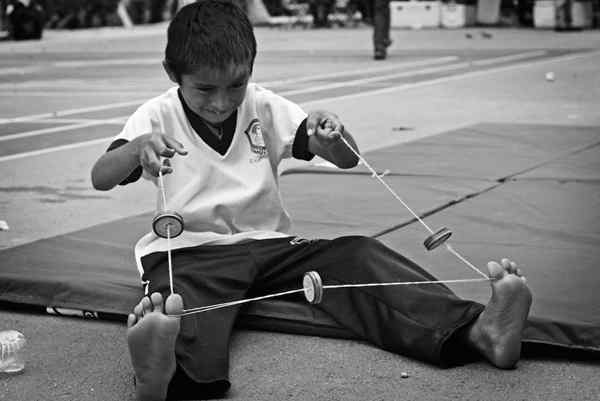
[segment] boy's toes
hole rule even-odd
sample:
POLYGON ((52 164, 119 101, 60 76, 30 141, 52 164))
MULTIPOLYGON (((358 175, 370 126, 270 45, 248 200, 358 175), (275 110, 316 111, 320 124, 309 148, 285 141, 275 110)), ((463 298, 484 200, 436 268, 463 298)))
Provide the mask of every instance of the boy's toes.
POLYGON ((501 263, 503 267, 504 267, 509 274, 513 274, 524 279, 523 275, 523 271, 519 268, 518 268, 516 263, 514 261, 504 258, 506 259, 502 259, 501 263))
POLYGON ((149 297, 145 296, 142 300, 141 302, 142 306, 142 313, 145 315, 152 312, 153 310, 153 306, 151 301, 149 297))
POLYGON ((143 317, 143 306, 141 301, 134 307, 133 312, 135 314, 136 320, 138 320, 143 317))
POLYGON ((134 326, 138 319, 136 315, 137 314, 132 313, 128 315, 127 324, 127 328, 134 326))
POLYGON ((488 270, 489 274, 489 277, 494 280, 498 280, 502 278, 506 274, 506 270, 498 263, 494 261, 490 261, 487 265, 488 270))
POLYGON ((512 274, 516 274, 516 263, 506 258, 504 258, 501 260, 501 264, 502 266, 508 273, 512 274))
POLYGON ((155 292, 151 294, 150 299, 153 306, 153 311, 162 313, 164 309, 163 306, 164 305, 163 298, 161 294, 162 293, 155 292))
POLYGON ((184 308, 183 305, 183 300, 180 294, 175 293, 168 296, 165 303, 165 310, 166 314, 171 315, 178 315, 182 313, 184 308))

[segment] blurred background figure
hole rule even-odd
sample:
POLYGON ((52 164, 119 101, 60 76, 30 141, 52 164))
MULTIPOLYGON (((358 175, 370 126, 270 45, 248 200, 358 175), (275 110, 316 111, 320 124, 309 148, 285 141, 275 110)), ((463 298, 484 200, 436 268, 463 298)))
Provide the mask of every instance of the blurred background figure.
POLYGON ((334 10, 335 0, 309 0, 309 10, 313 17, 313 27, 318 28, 327 28, 331 26, 329 19, 329 14, 334 10))
POLYGON ((32 0, 10 0, 2 2, 3 15, 6 16, 8 36, 9 39, 18 40, 24 40, 41 39, 45 23, 46 16, 43 7, 38 1, 32 0))
POLYGON ((373 33, 374 55, 374 60, 384 60, 387 56, 387 48, 391 45, 390 32, 390 0, 374 0, 373 15, 373 33))
POLYGON ((349 0, 348 5, 354 11, 360 12, 361 22, 369 25, 373 25, 373 12, 374 0, 349 0))

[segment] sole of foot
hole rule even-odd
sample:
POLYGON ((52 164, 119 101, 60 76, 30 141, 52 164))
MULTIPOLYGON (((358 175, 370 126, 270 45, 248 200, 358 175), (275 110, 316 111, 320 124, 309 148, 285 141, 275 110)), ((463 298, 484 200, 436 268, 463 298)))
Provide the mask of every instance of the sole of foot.
POLYGON ((491 280, 492 294, 490 300, 483 311, 472 326, 469 332, 469 341, 490 363, 499 368, 507 369, 514 368, 520 357, 522 333, 526 323, 532 301, 532 295, 520 270, 515 263, 507 259, 503 259, 501 263, 493 262, 488 263, 489 276, 491 280))
POLYGON ((171 294, 164 302, 161 293, 154 293, 150 296, 143 298, 128 317, 127 326, 127 340, 132 364, 135 372, 137 397, 139 401, 165 400, 169 383, 176 369, 175 352, 175 344, 180 328, 180 317, 172 316, 180 314, 183 310, 183 300, 179 294, 171 294))

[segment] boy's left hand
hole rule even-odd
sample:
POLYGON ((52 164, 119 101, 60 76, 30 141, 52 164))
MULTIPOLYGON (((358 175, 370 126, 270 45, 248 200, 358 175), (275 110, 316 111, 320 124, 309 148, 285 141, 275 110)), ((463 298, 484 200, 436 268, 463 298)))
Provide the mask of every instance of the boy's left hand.
POLYGON ((324 147, 328 147, 333 144, 339 141, 344 131, 344 127, 338 116, 330 112, 324 111, 313 111, 309 113, 307 120, 307 132, 308 136, 314 136, 324 147))

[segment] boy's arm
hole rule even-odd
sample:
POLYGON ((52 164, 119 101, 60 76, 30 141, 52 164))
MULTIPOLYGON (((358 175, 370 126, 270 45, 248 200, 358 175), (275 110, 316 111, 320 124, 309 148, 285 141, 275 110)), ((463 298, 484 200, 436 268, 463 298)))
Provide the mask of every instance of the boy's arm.
POLYGON ((109 190, 125 180, 140 164, 139 155, 139 143, 142 137, 138 137, 133 140, 122 145, 105 153, 97 160, 92 169, 91 176, 93 187, 98 190, 109 190))
POLYGON ((110 190, 127 178, 133 170, 140 166, 153 175, 157 176, 160 170, 163 174, 167 174, 173 171, 167 162, 166 164, 161 163, 161 157, 171 158, 177 153, 183 155, 188 154, 181 144, 173 139, 160 133, 152 133, 139 136, 119 147, 103 154, 97 161, 92 169, 91 177, 94 188, 98 190, 110 190))
POLYGON ((359 153, 358 148, 353 138, 343 125, 336 115, 328 112, 319 111, 309 113, 307 120, 308 144, 308 150, 313 153, 343 169, 351 168, 356 166, 359 160, 356 154, 342 141, 342 137, 348 142, 357 153, 359 153))

